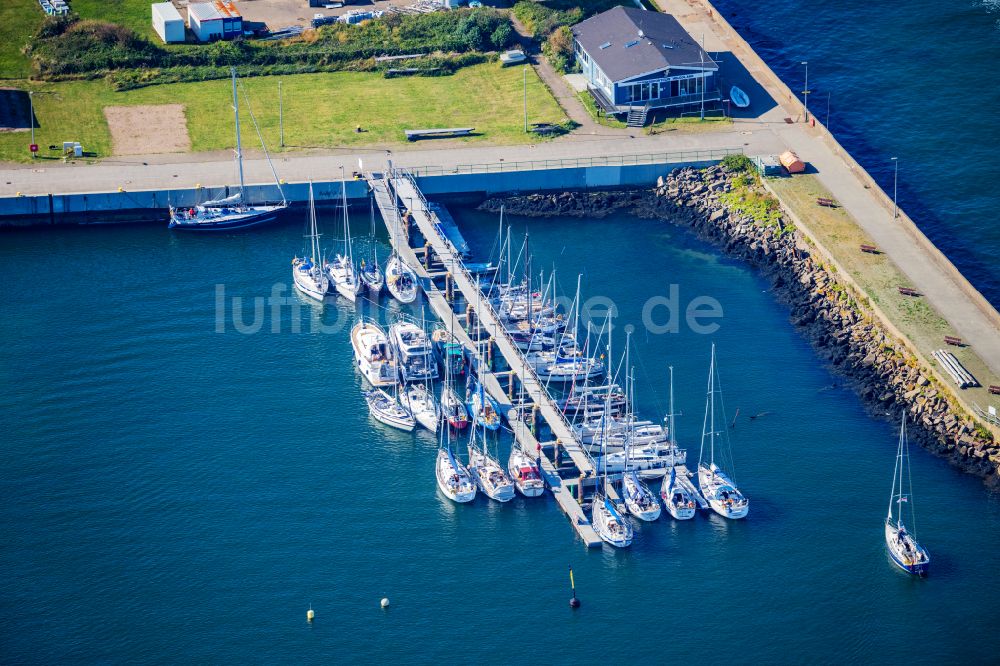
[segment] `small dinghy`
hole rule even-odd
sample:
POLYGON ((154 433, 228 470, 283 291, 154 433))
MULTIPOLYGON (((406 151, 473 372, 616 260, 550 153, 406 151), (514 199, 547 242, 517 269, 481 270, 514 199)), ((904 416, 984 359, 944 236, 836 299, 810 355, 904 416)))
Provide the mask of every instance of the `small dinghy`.
POLYGON ((377 420, 385 424, 408 432, 413 431, 416 425, 416 420, 408 408, 401 404, 398 400, 381 389, 372 389, 365 394, 371 415, 377 420))
POLYGON ((394 253, 389 259, 386 267, 385 276, 386 285, 391 295, 401 303, 408 304, 415 301, 417 294, 417 285, 416 276, 400 257, 394 253))
POLYGON ((508 461, 508 473, 513 480, 518 491, 526 497, 537 497, 543 494, 545 489, 545 484, 542 479, 540 471, 534 460, 514 442, 508 461))
POLYGON ((904 414, 901 427, 888 513, 885 524, 885 538, 888 551, 893 561, 899 568, 908 573, 920 576, 926 576, 929 568, 930 558, 928 551, 918 543, 914 534, 908 531, 904 525, 902 516, 904 503, 910 508, 910 520, 912 525, 914 521, 912 494, 912 483, 909 466, 908 445, 905 432, 906 418, 904 414))
POLYGON ((405 401, 413 416, 420 425, 433 432, 437 431, 439 412, 437 404, 432 393, 422 384, 411 384, 404 390, 405 401))
POLYGON ((730 98, 734 106, 741 108, 747 108, 750 104, 750 97, 741 89, 735 85, 730 88, 730 98))

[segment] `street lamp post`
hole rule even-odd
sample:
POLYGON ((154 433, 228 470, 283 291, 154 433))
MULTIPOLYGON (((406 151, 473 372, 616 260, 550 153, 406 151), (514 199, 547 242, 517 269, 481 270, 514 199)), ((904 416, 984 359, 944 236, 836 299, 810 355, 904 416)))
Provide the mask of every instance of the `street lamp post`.
MULTIPOLYGON (((33 100, 34 91, 28 91, 29 101, 29 119, 31 130, 31 146, 35 146, 35 132, 34 123, 33 100)), ((32 159, 35 159, 37 154, 33 149, 31 152, 32 159)))
POLYGON ((805 84, 803 92, 804 121, 805 122, 809 122, 808 101, 809 88, 808 85, 808 61, 802 61, 801 64, 805 66, 805 84))
POLYGON ((890 159, 894 162, 894 175, 893 198, 893 215, 894 219, 898 219, 897 191, 898 192, 897 186, 898 182, 898 158, 894 156, 890 159))
POLYGON ((524 122, 524 130, 526 134, 528 131, 528 124, 527 101, 527 94, 526 83, 527 71, 528 65, 524 65, 523 70, 523 100, 524 122))
POLYGON ((283 116, 282 91, 282 84, 280 80, 278 82, 278 95, 279 117, 279 125, 280 147, 284 147, 283 116))

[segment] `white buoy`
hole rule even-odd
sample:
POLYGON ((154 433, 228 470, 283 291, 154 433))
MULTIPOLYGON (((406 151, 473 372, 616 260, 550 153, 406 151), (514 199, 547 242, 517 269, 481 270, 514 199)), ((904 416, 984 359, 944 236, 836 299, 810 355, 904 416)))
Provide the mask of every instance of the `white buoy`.
POLYGON ((315 613, 311 606, 307 612, 307 620, 308 622, 312 622, 315 616, 315 613))
POLYGON ((381 608, 385 608, 389 607, 390 603, 389 599, 387 598, 382 598, 381 601, 381 608))

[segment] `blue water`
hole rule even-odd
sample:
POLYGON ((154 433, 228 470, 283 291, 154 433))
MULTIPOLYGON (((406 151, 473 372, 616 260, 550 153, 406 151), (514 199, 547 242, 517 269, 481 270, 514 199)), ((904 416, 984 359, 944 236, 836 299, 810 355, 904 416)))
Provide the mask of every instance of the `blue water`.
MULTIPOLYGON (((530 226, 537 268, 557 266, 561 286, 569 291, 581 271, 586 294, 613 300, 622 324, 633 323, 641 414, 653 418, 665 412, 667 365, 675 366, 680 438, 696 459, 710 342, 716 341, 729 418, 740 408, 734 432, 735 473, 753 502, 749 520, 730 523, 712 515, 640 526, 630 551, 586 550, 551 498, 454 507, 435 490, 433 437, 389 431, 368 419, 345 328, 355 311, 342 303, 320 308, 297 301, 262 308, 261 331, 244 335, 232 323, 233 297, 244 298, 244 325, 253 325, 252 301, 289 282, 289 260, 303 245, 299 220, 235 236, 191 237, 152 227, 53 229, 5 234, 0 241, 0 274, 6 301, 0 324, 0 417, 4 430, 0 461, 0 661, 5 663, 132 662, 330 663, 377 660, 480 663, 613 661, 698 662, 880 661, 904 656, 909 663, 992 661, 1000 648, 997 631, 1000 504, 980 484, 920 450, 912 456, 919 534, 934 556, 931 578, 917 581, 895 570, 884 553, 882 530, 895 450, 895 424, 869 419, 853 394, 828 387, 833 381, 757 276, 681 230, 628 217, 605 220, 511 221, 518 233, 530 226), (702 294, 717 299, 725 313, 714 336, 698 335, 682 324, 677 334, 646 335, 640 311, 650 297, 667 294, 676 282, 682 307, 702 294), (568 607, 567 564, 573 566, 583 607, 574 613, 568 607), (225 317, 216 319, 217 285, 224 285, 225 317), (613 228, 598 253, 591 240, 613 228), (304 619, 310 603, 318 615, 311 626, 304 619)), ((464 234, 480 255, 492 245, 494 217, 458 210, 464 234)))
POLYGON ((996 184, 1000 179, 1000 112, 1000 89, 994 76, 1000 59, 1000 4, 995 0, 916 0, 904 3, 862 3, 839 0, 818 3, 784 0, 748 4, 729 0, 716 0, 715 5, 794 92, 804 89, 804 61, 809 61, 810 110, 825 122, 829 98, 831 131, 891 196, 893 184, 892 156, 899 157, 899 203, 919 226, 993 305, 1000 304, 1000 275, 997 271, 1000 249, 1000 225, 995 223, 1000 204, 996 184))

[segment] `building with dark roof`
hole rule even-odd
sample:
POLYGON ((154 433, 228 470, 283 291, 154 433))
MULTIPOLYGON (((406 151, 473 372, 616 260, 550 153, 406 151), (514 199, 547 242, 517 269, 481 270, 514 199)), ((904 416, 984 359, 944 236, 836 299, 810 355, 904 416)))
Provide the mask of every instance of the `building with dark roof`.
POLYGON ((606 113, 621 114, 637 109, 695 106, 713 104, 721 99, 717 78, 718 66, 708 54, 681 26, 673 16, 656 12, 618 6, 581 22, 572 28, 576 57, 596 102, 606 113))

